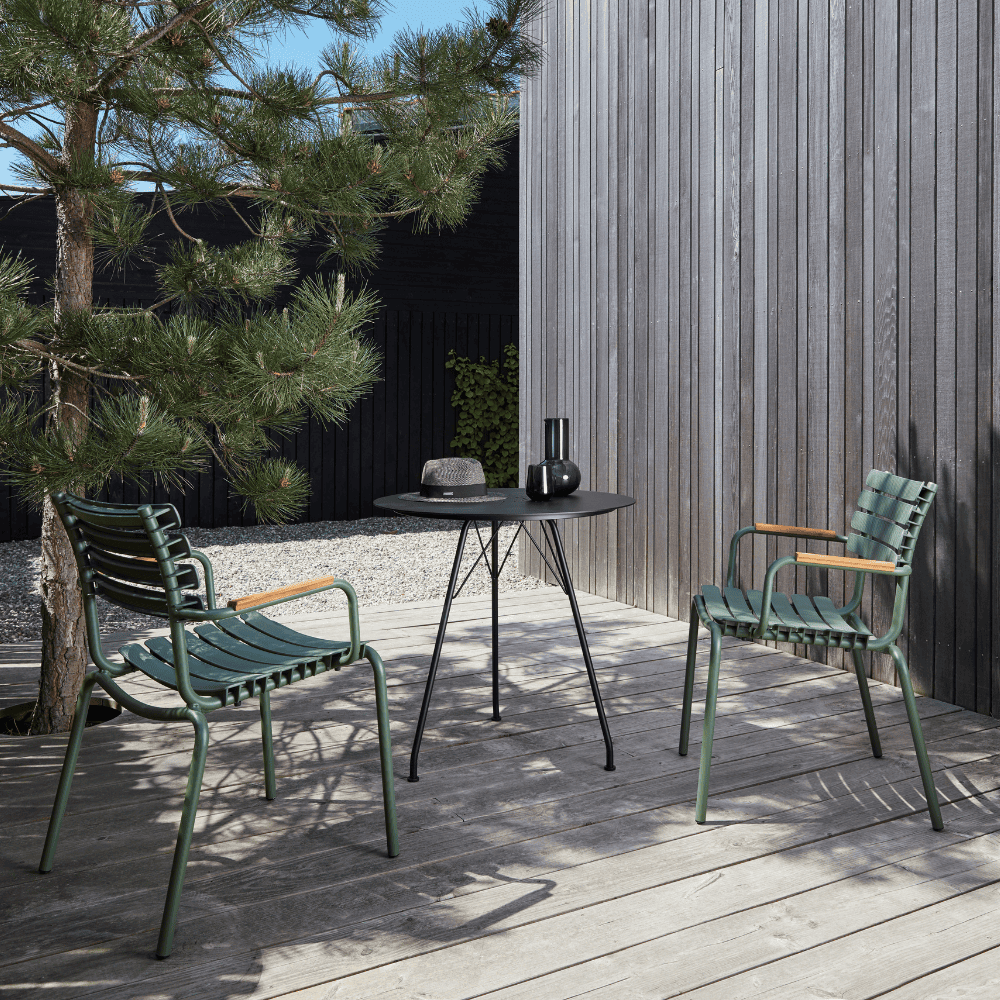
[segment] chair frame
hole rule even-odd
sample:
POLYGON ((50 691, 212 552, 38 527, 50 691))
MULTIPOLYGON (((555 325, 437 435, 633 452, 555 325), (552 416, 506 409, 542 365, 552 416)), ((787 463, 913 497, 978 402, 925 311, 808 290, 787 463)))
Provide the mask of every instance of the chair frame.
POLYGON ((385 670, 378 653, 360 638, 357 594, 349 582, 335 577, 229 602, 229 607, 217 608, 211 562, 205 554, 190 547, 180 530, 180 517, 172 504, 130 505, 88 501, 60 492, 52 498, 68 533, 77 563, 82 591, 89 653, 97 669, 86 674, 80 692, 38 872, 51 871, 84 731, 92 691, 97 685, 134 714, 154 721, 191 723, 195 741, 155 956, 166 959, 172 949, 178 911, 207 756, 209 712, 247 697, 258 697, 260 706, 265 796, 269 801, 276 797, 275 763, 271 725, 270 690, 365 658, 373 669, 388 857, 399 854, 385 670), (191 674, 186 623, 263 622, 284 632, 284 628, 257 614, 257 610, 331 589, 339 589, 347 596, 350 642, 313 641, 328 650, 323 656, 302 653, 281 665, 278 658, 262 652, 257 676, 235 685, 221 697, 197 692, 191 674), (128 661, 152 663, 156 658, 141 644, 122 646, 123 663, 112 662, 102 651, 96 597, 98 592, 118 605, 169 619, 172 668, 158 660, 160 676, 143 672, 178 692, 183 703, 175 706, 150 705, 121 688, 119 679, 140 669, 128 661), (125 558, 109 556, 84 539, 80 526, 82 517, 90 529, 134 530, 137 517, 147 536, 136 533, 125 558), (99 573, 90 557, 97 551, 107 564, 118 558, 120 579, 130 572, 148 587, 155 575, 152 568, 136 571, 136 565, 155 561, 163 591, 138 591, 128 584, 109 592, 115 584, 99 573), (207 607, 182 591, 198 579, 193 567, 181 565, 177 560, 191 558, 202 566, 207 607), (171 671, 176 683, 167 683, 161 676, 171 671), (153 557, 138 554, 149 549, 153 557))
MULTIPOLYGON (((711 613, 702 594, 695 595, 692 601, 681 727, 678 753, 687 756, 692 712, 699 626, 707 627, 710 637, 710 654, 695 819, 700 824, 706 822, 708 793, 723 635, 735 635, 756 642, 772 641, 850 649, 874 757, 883 756, 862 655, 862 651, 885 652, 892 657, 903 696, 921 778, 933 829, 943 830, 943 823, 906 659, 896 642, 903 627, 916 538, 938 487, 932 483, 918 483, 873 470, 865 485, 895 482, 921 487, 908 533, 896 562, 801 552, 774 560, 767 568, 759 601, 754 603, 756 622, 753 628, 722 626, 711 613), (834 568, 854 573, 853 595, 846 605, 834 610, 859 632, 853 640, 829 628, 824 636, 806 629, 793 630, 784 625, 772 605, 776 575, 783 568, 794 565, 834 568), (886 576, 896 580, 892 620, 885 635, 873 637, 857 614, 868 576, 886 576), (861 649, 857 635, 864 641, 861 649)), ((734 588, 739 543, 748 535, 772 535, 848 543, 849 537, 830 530, 757 523, 735 531, 730 543, 725 586, 734 588)), ((875 542, 875 549, 886 549, 875 542)))

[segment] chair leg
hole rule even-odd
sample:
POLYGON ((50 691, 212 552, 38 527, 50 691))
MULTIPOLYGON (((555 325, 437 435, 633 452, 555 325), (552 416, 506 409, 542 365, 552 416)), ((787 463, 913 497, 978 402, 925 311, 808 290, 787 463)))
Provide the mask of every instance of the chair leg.
POLYGON ((185 795, 184 803, 162 919, 156 954, 157 958, 167 958, 171 953, 181 893, 185 876, 193 829, 207 756, 208 726, 204 714, 192 708, 188 717, 195 728, 195 742, 185 795))
POLYGON ((384 667, 380 657, 374 649, 365 646, 365 654, 373 669, 375 688, 378 733, 388 857, 396 857, 399 853, 399 842, 395 803, 391 740, 387 693, 384 667))
POLYGON ((888 651, 893 658, 903 693, 913 741, 933 829, 941 831, 944 827, 937 795, 929 762, 906 660, 902 652, 894 644, 888 647, 888 651))
POLYGON ((76 704, 74 719, 63 765, 38 871, 43 874, 51 871, 62 822, 68 802, 72 781, 86 723, 91 694, 97 679, 97 672, 91 672, 85 676, 76 704))
POLYGON ((275 761, 274 756, 269 691, 265 689, 261 694, 259 699, 265 783, 265 796, 268 801, 274 800, 276 796, 275 761))
POLYGON ((868 684, 861 651, 856 649, 852 653, 854 664, 871 744, 874 757, 879 758, 883 756, 868 684))
POLYGON ((686 756, 688 751, 691 718, 692 712, 698 636, 699 618, 693 600, 692 602, 689 637, 688 641, 683 705, 679 746, 678 751, 679 755, 686 756))
POLYGON ((701 756, 696 805, 696 822, 700 824, 705 822, 707 814, 707 802, 710 770, 721 656, 721 631, 713 621, 710 625, 711 642, 701 756))

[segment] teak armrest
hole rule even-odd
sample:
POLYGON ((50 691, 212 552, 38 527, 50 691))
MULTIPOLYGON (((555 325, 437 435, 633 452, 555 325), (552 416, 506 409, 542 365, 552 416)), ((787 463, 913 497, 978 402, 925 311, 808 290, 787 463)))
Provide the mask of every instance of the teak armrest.
POLYGON ((327 587, 336 581, 336 577, 330 576, 283 587, 267 592, 250 595, 228 601, 228 607, 238 612, 260 604, 292 597, 320 587, 327 587))
POLYGON ((881 573, 893 573, 897 569, 894 562, 872 560, 807 552, 796 552, 796 563, 801 564, 849 570, 860 570, 881 573))
POLYGON ((838 540, 838 533, 832 530, 771 524, 756 522, 754 526, 755 531, 778 535, 827 540, 838 540))

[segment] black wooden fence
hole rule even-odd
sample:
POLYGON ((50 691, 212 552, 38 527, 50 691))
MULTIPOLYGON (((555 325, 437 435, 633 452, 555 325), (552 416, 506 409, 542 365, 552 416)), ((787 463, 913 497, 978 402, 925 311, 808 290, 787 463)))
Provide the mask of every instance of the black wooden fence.
MULTIPOLYGON (((416 488, 424 460, 451 454, 450 444, 455 432, 456 414, 450 403, 455 374, 444 365, 452 348, 461 356, 498 360, 505 345, 517 342, 517 315, 414 311, 382 309, 369 335, 384 357, 381 380, 372 393, 354 406, 344 427, 322 427, 312 419, 296 434, 276 441, 278 453, 295 461, 311 474, 312 493, 302 521, 358 519, 374 515, 372 500, 380 496, 416 488)), ((214 467, 191 479, 189 489, 171 491, 118 483, 106 493, 110 499, 138 502, 139 497, 175 502, 187 526, 215 527, 255 523, 252 511, 247 513, 214 467)), ((0 541, 38 537, 41 529, 40 512, 24 507, 7 485, 0 485, 0 541)))
MULTIPOLYGON (((413 234, 411 220, 391 220, 381 237, 377 269, 362 279, 384 305, 370 333, 385 357, 381 383, 353 409, 344 428, 322 428, 311 422, 292 438, 278 442, 280 451, 311 473, 313 492, 304 520, 351 519, 373 515, 372 499, 417 486, 423 460, 448 455, 456 421, 452 407, 453 373, 444 367, 450 349, 472 358, 500 359, 503 346, 517 342, 517 272, 518 172, 517 139, 507 146, 507 166, 485 176, 480 198, 467 221, 458 229, 413 234)), ((55 207, 51 198, 28 203, 5 215, 12 199, 0 198, 0 248, 22 253, 36 269, 35 302, 45 299, 55 266, 55 207)), ((170 492, 187 525, 210 527, 244 523, 248 519, 222 479, 213 470, 192 480, 189 490, 170 492)), ((135 265, 126 276, 102 270, 95 277, 95 297, 101 304, 149 305, 157 296, 153 263, 135 265)), ((184 215, 187 231, 223 245, 248 238, 243 225, 229 211, 200 209, 184 215)), ((38 536, 40 516, 20 505, 0 483, 0 541, 38 536)), ((322 269, 319 244, 303 248, 297 255, 300 274, 311 275, 322 269)), ((161 217, 154 224, 158 256, 174 234, 161 217)), ((114 497, 132 500, 140 495, 136 486, 117 487, 114 497)))

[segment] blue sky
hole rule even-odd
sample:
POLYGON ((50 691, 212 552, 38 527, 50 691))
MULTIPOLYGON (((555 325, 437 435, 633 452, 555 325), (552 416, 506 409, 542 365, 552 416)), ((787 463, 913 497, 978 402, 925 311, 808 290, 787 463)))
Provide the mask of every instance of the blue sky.
MULTIPOLYGON (((371 56, 387 48, 397 31, 406 28, 419 28, 432 29, 464 20, 462 11, 477 5, 483 11, 488 5, 484 3, 476 4, 468 0, 385 0, 386 12, 382 18, 380 35, 373 41, 365 44, 356 40, 352 43, 362 48, 371 56)), ((322 49, 333 40, 332 32, 320 21, 308 34, 300 32, 290 33, 285 39, 275 39, 270 46, 270 58, 279 63, 295 62, 305 67, 318 66, 318 56, 322 49)), ((0 150, 0 182, 15 182, 9 168, 16 155, 10 150, 0 150)))
MULTIPOLYGON (((353 39, 353 44, 363 48, 370 55, 374 55, 387 48, 397 31, 406 28, 419 28, 432 29, 463 20, 462 11, 476 5, 469 0, 385 0, 386 12, 382 18, 380 35, 372 42, 364 43, 353 39)), ((277 62, 294 61, 306 66, 316 66, 320 51, 332 40, 333 36, 329 29, 317 22, 317 27, 307 35, 300 32, 288 36, 282 43, 279 39, 272 43, 271 55, 277 62)), ((484 10, 487 4, 479 3, 480 10, 484 10)))

